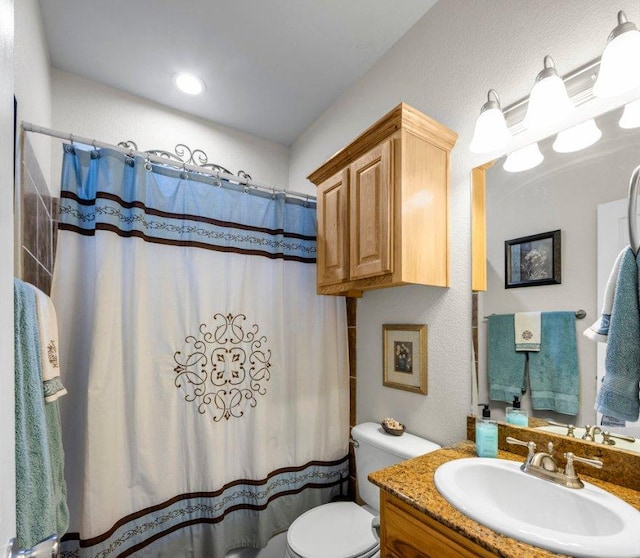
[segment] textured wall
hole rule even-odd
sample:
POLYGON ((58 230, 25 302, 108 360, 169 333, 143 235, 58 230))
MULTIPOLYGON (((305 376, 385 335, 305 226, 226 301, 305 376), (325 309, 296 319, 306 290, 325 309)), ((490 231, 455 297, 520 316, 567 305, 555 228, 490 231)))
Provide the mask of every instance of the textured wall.
MULTIPOLYGON (((218 163, 235 173, 241 169, 249 173, 256 181, 281 187, 287 187, 288 175, 288 148, 208 121, 187 115, 160 105, 81 77, 53 69, 53 126, 58 130, 110 143, 131 140, 135 141, 140 149, 161 149, 173 151, 177 143, 184 143, 192 149, 198 148, 206 151, 210 162, 218 163)), ((59 141, 54 143, 53 154, 54 177, 59 181, 59 168, 62 149, 59 141)))
MULTIPOLYGON (((378 420, 391 415, 407 425, 408 430, 448 444, 465 437, 465 418, 471 404, 470 182, 470 170, 489 158, 471 154, 468 149, 476 117, 490 87, 498 90, 505 106, 527 95, 547 53, 553 56, 562 75, 599 56, 616 21, 617 10, 624 9, 631 21, 640 22, 640 5, 632 0, 539 0, 535 1, 491 0, 440 0, 375 66, 337 100, 291 147, 289 182, 295 188, 312 187, 304 177, 400 101, 406 101, 459 133, 458 143, 452 152, 450 214, 451 288, 443 289, 424 287, 404 287, 367 293, 358 304, 358 370, 357 421, 378 420), (429 325, 429 396, 423 396, 382 387, 381 350, 381 326, 385 323, 413 323, 429 325)), ((599 112, 609 104, 596 102, 584 107, 577 116, 599 112)), ((511 148, 518 147, 542 136, 526 133, 516 137, 511 148)))
POLYGON ((9 538, 15 536, 15 493, 14 418, 13 293, 13 184, 13 112, 14 71, 13 67, 14 33, 13 25, 14 15, 14 0, 0 0, 0 212, 0 256, 3 264, 0 268, 0 437, 2 444, 0 455, 0 533, 0 555, 5 556, 5 545, 9 538))
MULTIPOLYGON (((15 20, 15 95, 18 102, 18 122, 23 120, 47 127, 51 126, 51 79, 50 60, 39 7, 38 0, 22 0, 16 3, 15 20)), ((50 184, 51 170, 51 161, 50 140, 42 136, 33 136, 31 142, 46 181, 50 184)))

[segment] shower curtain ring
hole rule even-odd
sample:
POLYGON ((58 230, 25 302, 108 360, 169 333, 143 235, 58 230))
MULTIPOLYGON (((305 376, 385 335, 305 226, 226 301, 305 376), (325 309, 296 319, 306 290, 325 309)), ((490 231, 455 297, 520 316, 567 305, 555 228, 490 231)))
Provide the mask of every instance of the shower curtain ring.
POLYGON ((272 199, 275 200, 277 195, 276 192, 275 187, 272 187, 272 199))
POLYGON ((100 158, 100 154, 99 150, 96 145, 96 140, 94 139, 93 138, 92 143, 93 150, 91 153, 91 157, 92 159, 96 159, 100 158))
POLYGON ((152 165, 150 159, 150 155, 148 152, 146 155, 144 167, 146 171, 151 171, 152 169, 152 165))
POLYGON ((220 171, 218 170, 216 170, 215 175, 214 182, 217 187, 222 187, 222 182, 220 176, 220 171))
POLYGON ((182 179, 187 180, 189 177, 188 170, 187 172, 186 166, 186 162, 183 162, 183 164, 181 176, 182 179))
POLYGON ((95 144, 96 140, 94 139, 92 142, 93 149, 91 152, 91 159, 97 159, 101 156, 100 155, 99 151, 95 144))

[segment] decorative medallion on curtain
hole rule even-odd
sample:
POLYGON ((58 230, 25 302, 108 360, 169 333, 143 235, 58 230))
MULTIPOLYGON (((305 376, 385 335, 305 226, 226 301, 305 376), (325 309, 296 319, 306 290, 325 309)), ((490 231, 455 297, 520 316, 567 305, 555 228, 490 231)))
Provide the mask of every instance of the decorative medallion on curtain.
POLYGON ((344 299, 315 295, 315 205, 281 195, 261 194, 227 182, 215 187, 210 177, 146 163, 112 150, 91 151, 65 145, 57 256, 52 294, 59 314, 61 352, 69 395, 61 406, 66 457, 71 528, 64 540, 62 556, 85 558, 138 556, 222 558, 230 548, 263 546, 271 536, 286 529, 299 514, 340 494, 347 476, 348 404, 348 364, 344 299))

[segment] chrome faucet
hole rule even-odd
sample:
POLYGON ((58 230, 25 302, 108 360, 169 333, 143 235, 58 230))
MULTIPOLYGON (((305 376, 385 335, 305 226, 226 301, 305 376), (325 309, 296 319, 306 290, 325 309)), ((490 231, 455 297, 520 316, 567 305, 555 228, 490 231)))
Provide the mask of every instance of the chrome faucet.
POLYGON ((528 454, 526 459, 520 468, 523 472, 564 486, 570 488, 581 488, 585 485, 579 478, 575 471, 574 462, 578 462, 587 464, 597 468, 602 468, 603 464, 598 460, 579 457, 570 452, 565 453, 564 456, 567 461, 565 470, 559 468, 553 456, 553 446, 552 442, 548 442, 547 447, 547 452, 536 452, 536 445, 533 441, 525 442, 507 436, 506 441, 511 444, 520 445, 528 448, 528 454))
POLYGON ((596 442, 596 435, 601 433, 602 429, 599 426, 585 425, 585 432, 581 439, 587 441, 591 441, 596 442))

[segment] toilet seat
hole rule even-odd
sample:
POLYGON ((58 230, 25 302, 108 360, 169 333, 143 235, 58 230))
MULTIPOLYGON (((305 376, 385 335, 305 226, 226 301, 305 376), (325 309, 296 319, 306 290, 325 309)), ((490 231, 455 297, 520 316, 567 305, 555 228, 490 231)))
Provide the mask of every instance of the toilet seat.
POLYGON ((352 502, 335 502, 316 507, 303 514, 294 521, 287 533, 287 545, 285 557, 290 558, 372 558, 378 555, 379 549, 379 541, 375 538, 371 529, 371 522, 374 516, 364 508, 352 502))

